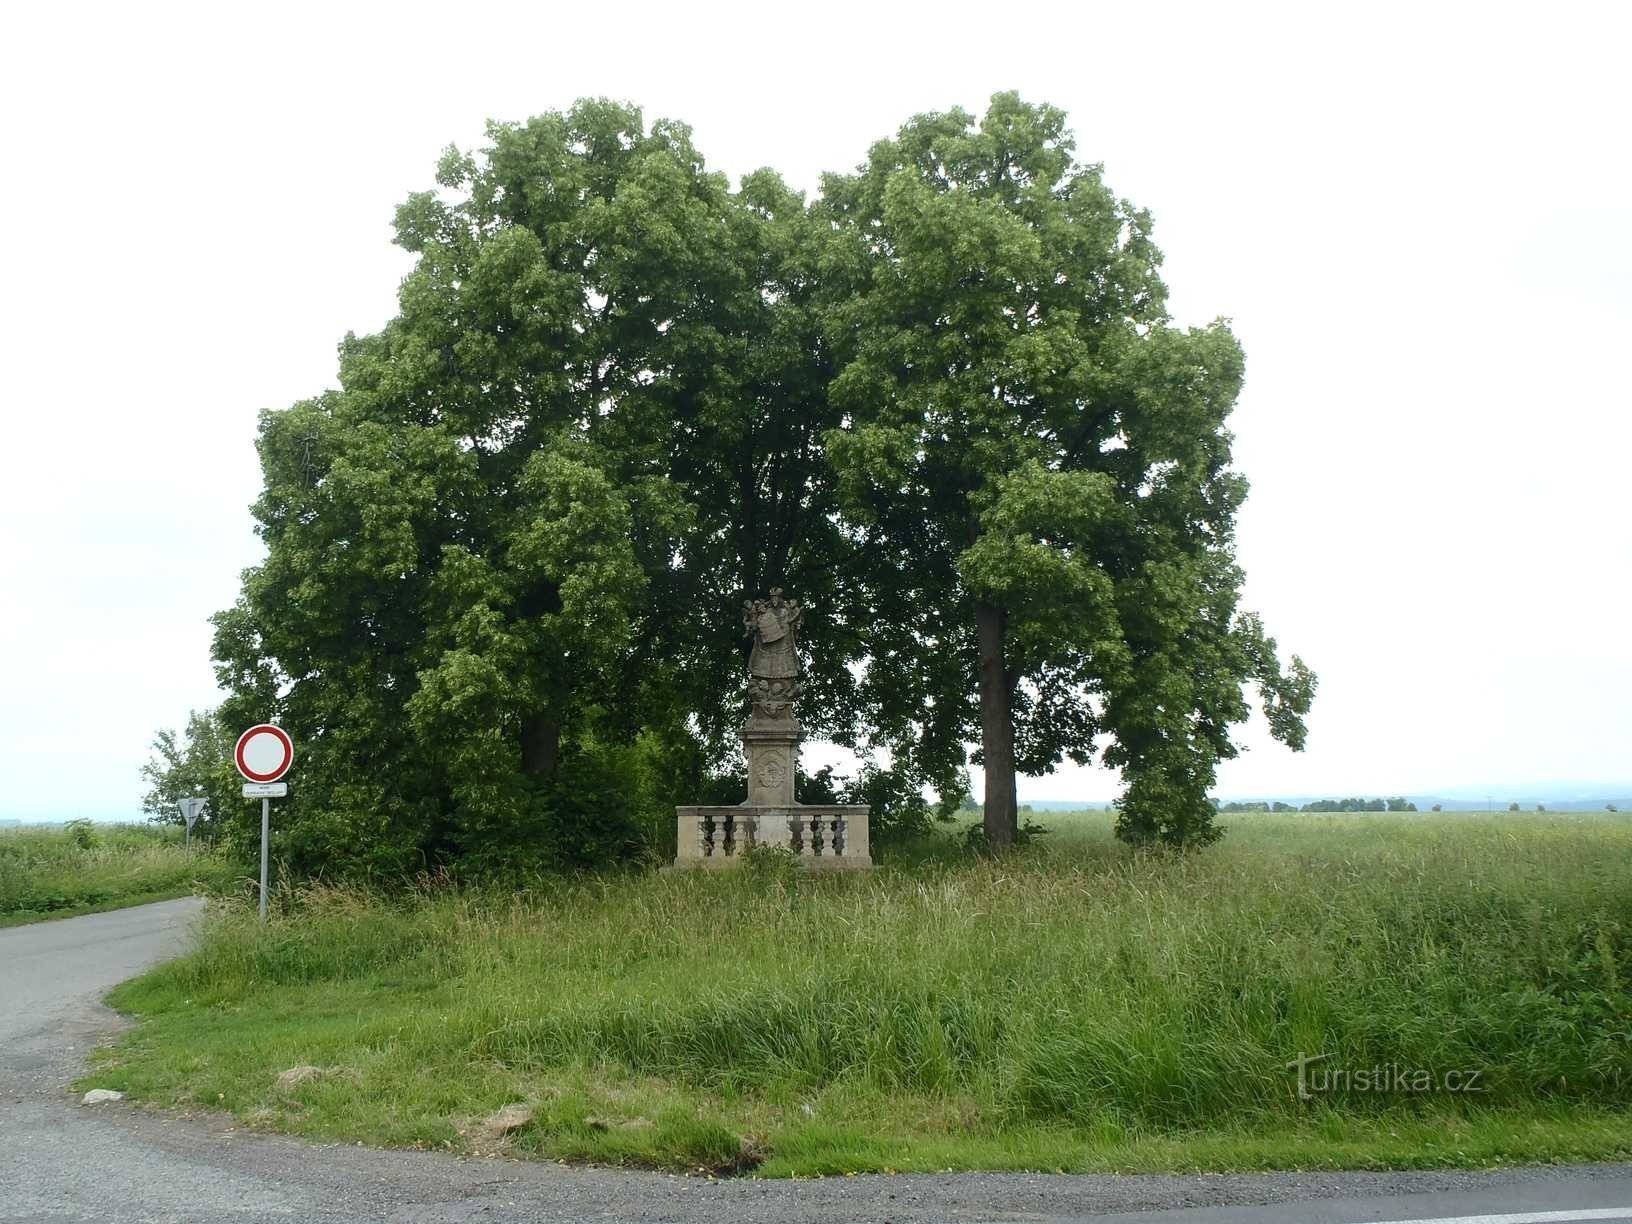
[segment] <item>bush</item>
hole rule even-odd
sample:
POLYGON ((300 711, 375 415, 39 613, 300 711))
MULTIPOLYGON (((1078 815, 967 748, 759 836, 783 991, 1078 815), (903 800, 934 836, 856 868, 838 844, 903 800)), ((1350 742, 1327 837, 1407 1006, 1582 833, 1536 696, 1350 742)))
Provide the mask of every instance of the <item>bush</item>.
POLYGON ((633 860, 649 845, 651 818, 641 816, 649 801, 633 751, 591 744, 579 746, 562 758, 552 779, 517 783, 509 793, 498 791, 480 797, 460 813, 456 844, 445 863, 469 878, 516 881, 542 871, 587 869, 633 860))

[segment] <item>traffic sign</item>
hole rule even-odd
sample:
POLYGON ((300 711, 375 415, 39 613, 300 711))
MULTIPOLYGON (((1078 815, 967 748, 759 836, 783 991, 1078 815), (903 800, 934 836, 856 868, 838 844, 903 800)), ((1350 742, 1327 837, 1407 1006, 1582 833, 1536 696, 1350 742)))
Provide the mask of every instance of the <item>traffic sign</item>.
POLYGON ((194 826, 207 801, 202 798, 191 797, 178 800, 178 808, 188 830, 194 826))
POLYGON ((259 917, 263 924, 267 921, 268 905, 267 889, 268 882, 270 798, 287 796, 287 785, 278 781, 288 771, 293 759, 293 744, 287 733, 273 724, 258 724, 243 732, 236 743, 234 757, 237 769, 250 783, 242 788, 244 799, 261 799, 261 835, 259 917))
POLYGON ((259 724, 248 729, 239 737, 235 749, 235 763, 240 773, 252 783, 274 783, 288 771, 293 759, 292 739, 280 728, 271 724, 259 724))

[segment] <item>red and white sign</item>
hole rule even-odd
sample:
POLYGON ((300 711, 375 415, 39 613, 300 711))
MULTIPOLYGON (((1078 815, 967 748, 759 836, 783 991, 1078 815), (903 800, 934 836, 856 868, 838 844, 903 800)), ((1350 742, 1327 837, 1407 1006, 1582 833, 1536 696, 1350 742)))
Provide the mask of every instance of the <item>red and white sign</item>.
POLYGON ((260 724, 247 729, 238 739, 234 755, 237 768, 244 777, 254 783, 271 783, 281 778, 291 766, 293 758, 293 746, 290 737, 280 728, 271 724, 260 724))

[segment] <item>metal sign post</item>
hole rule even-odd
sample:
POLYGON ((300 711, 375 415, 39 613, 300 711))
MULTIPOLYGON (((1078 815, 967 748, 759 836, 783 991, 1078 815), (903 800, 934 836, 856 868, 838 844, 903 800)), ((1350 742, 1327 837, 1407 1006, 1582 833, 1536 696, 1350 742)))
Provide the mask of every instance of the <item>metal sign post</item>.
POLYGON ((259 921, 262 925, 266 924, 268 913, 268 863, 270 799, 264 796, 261 801, 261 831, 259 887, 259 921))
POLYGON ((248 781, 242 792, 245 799, 259 798, 261 802, 261 842, 259 896, 259 919, 263 925, 267 920, 270 798, 287 796, 287 785, 279 781, 293 763, 292 739, 280 728, 271 724, 260 724, 246 730, 238 739, 234 754, 237 769, 248 781))
POLYGON ((266 921, 267 915, 270 799, 274 797, 285 797, 289 791, 286 783, 248 783, 243 786, 242 793, 245 799, 259 798, 261 802, 261 834, 259 916, 262 923, 266 921))

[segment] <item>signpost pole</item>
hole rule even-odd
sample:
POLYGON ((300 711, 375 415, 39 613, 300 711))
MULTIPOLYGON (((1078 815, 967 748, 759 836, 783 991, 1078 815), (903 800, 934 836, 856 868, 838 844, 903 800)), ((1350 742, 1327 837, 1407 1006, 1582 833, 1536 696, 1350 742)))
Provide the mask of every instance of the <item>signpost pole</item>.
POLYGON ((201 797, 188 797, 178 800, 177 807, 185 825, 184 840, 184 847, 190 847, 190 837, 191 829, 206 804, 206 800, 201 797))
POLYGON ((271 799, 263 797, 261 803, 261 844, 260 869, 259 921, 264 925, 267 920, 268 901, 267 897, 268 875, 269 808, 271 799))

